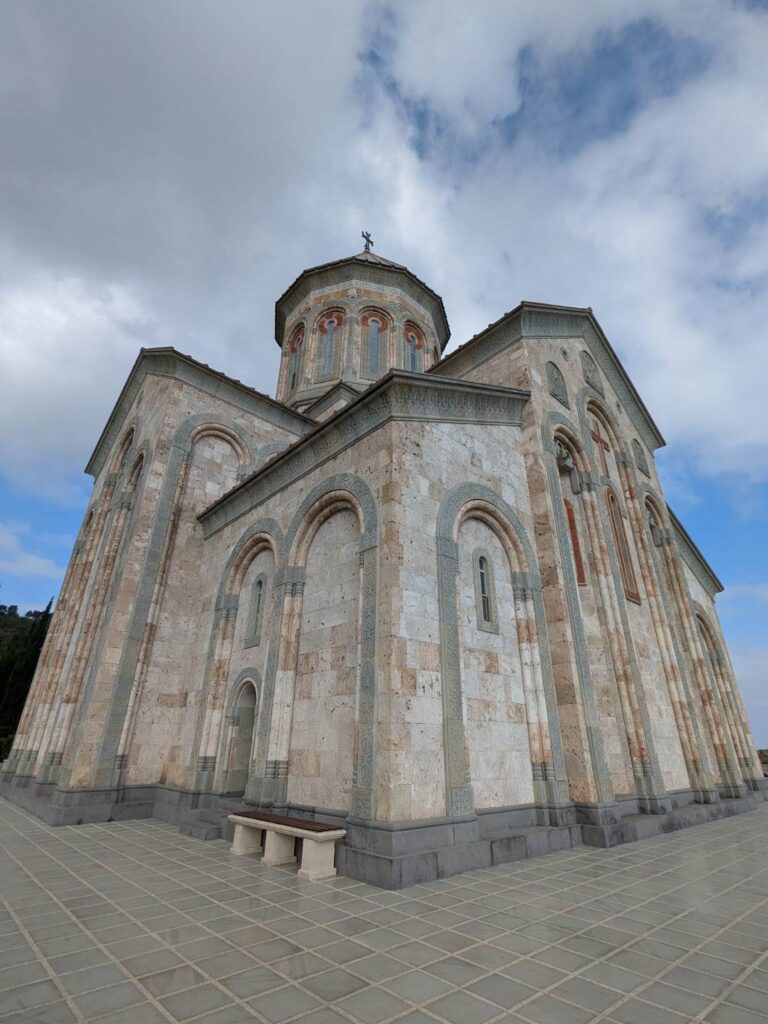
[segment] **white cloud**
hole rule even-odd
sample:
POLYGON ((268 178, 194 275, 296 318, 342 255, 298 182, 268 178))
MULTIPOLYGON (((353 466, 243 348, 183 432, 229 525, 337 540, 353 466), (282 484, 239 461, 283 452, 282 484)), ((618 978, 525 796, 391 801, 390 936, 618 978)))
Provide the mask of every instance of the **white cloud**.
POLYGON ((60 581, 64 574, 64 567, 58 566, 50 559, 25 550, 25 544, 31 533, 30 528, 24 524, 4 523, 0 522, 0 573, 28 578, 33 577, 60 581))
POLYGON ((735 673, 750 721, 756 746, 761 749, 768 749, 768 647, 735 645, 729 648, 735 673))
POLYGON ((768 583, 758 583, 754 584, 736 584, 728 585, 719 601, 737 599, 744 597, 751 598, 763 601, 768 601, 768 583))
POLYGON ((224 15, 214 3, 109 5, 75 0, 65 8, 29 1, 0 7, 0 123, 9 162, 0 189, 0 361, 0 470, 26 489, 72 501, 83 495, 77 478, 140 345, 172 344, 266 391, 273 390, 278 354, 272 336, 273 301, 302 268, 357 250, 361 227, 372 229, 379 251, 411 267, 443 294, 457 344, 524 298, 593 306, 679 459, 703 474, 734 472, 755 480, 768 477, 768 442, 761 417, 768 359, 760 328, 768 318, 768 225, 750 206, 768 191, 768 135, 761 129, 768 100, 768 17, 758 9, 736 7, 727 0, 645 0, 623 5, 610 0, 499 3, 428 0, 363 5, 334 0, 283 7, 230 1, 224 15), (619 128, 552 150, 546 124, 505 137, 498 122, 525 109, 524 59, 532 60, 544 80, 644 18, 681 47, 694 46, 706 55, 699 72, 661 89, 653 70, 627 71, 639 101, 619 128), (382 27, 389 40, 379 78, 363 56, 382 27), (439 121, 425 130, 426 149, 413 146, 421 130, 402 99, 439 121))

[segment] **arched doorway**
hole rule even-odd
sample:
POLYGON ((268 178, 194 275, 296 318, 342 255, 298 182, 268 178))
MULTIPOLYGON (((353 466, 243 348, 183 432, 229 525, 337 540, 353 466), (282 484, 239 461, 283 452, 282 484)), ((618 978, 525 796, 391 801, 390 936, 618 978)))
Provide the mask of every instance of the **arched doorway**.
POLYGON ((242 687, 238 696, 235 713, 233 717, 227 780, 227 789, 230 795, 241 795, 245 792, 252 756, 258 705, 258 697, 255 685, 251 680, 247 680, 242 687))

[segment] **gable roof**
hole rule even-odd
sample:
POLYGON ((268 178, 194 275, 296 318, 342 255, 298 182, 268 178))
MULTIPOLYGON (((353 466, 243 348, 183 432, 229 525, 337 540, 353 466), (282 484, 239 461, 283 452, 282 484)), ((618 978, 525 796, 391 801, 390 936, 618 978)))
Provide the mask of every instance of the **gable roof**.
MULTIPOLYGON (((651 451, 664 446, 666 442, 590 307, 571 307, 523 300, 518 306, 504 314, 468 341, 451 352, 427 372, 445 373, 455 362, 457 371, 464 372, 487 357, 486 348, 503 327, 508 326, 518 330, 518 337, 550 336, 551 337, 581 335, 600 368, 619 396, 628 414, 651 451)), ((510 342, 507 337, 500 347, 510 342)))
POLYGON ((120 433, 142 383, 150 374, 178 379, 234 404, 298 436, 315 426, 314 421, 266 395, 172 347, 143 348, 142 346, 84 471, 94 477, 98 475, 111 448, 120 433))
POLYGON ((366 390, 368 385, 356 386, 349 382, 343 381, 339 381, 321 396, 305 407, 303 411, 305 415, 315 419, 318 412, 321 413, 338 398, 343 396, 348 397, 350 401, 356 399, 362 391, 366 390))

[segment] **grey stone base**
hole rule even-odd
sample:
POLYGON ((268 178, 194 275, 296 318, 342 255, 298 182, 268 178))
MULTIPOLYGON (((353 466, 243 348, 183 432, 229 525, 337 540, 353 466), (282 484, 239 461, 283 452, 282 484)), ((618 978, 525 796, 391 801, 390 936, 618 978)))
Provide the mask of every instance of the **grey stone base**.
POLYGON ((623 810, 628 811, 618 821, 581 825, 583 843, 587 845, 607 848, 723 818, 755 810, 768 796, 768 789, 760 791, 745 791, 745 795, 737 798, 722 798, 707 802, 708 793, 701 794, 687 791, 668 795, 669 810, 662 813, 637 813, 630 799, 623 803, 623 810))
MULTIPOLYGON (((333 823, 348 830, 345 842, 337 848, 337 867, 340 873, 384 888, 397 889, 451 875, 571 848, 581 843, 601 847, 610 847, 755 809, 768 795, 768 780, 761 780, 757 788, 736 799, 689 791, 665 794, 656 813, 641 813, 641 802, 634 796, 618 797, 615 803, 603 805, 530 805, 483 810, 465 817, 394 823, 349 819, 344 811, 279 803, 269 804, 270 810, 333 823)), ((153 817, 178 825, 183 833, 201 839, 232 839, 227 814, 244 806, 256 806, 241 795, 201 793, 161 785, 100 789, 63 790, 51 782, 0 772, 0 794, 49 824, 67 825, 153 817)))

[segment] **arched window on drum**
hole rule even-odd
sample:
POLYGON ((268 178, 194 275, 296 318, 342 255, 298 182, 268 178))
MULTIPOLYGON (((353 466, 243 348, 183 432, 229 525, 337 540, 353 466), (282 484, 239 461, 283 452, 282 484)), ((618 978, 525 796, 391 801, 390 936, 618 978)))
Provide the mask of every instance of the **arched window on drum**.
POLYGON ((386 338, 388 326, 388 321, 384 314, 377 310, 368 310, 361 316, 361 323, 363 335, 362 358, 362 375, 376 379, 386 368, 386 338))
POLYGON ((304 328, 301 326, 295 330, 289 345, 288 380, 287 392, 293 392, 298 385, 300 374, 304 340, 304 328))
POLYGON ((323 314, 318 323, 318 340, 315 370, 315 379, 320 380, 329 378, 337 374, 341 347, 341 330, 344 320, 344 314, 339 310, 334 310, 323 314))
POLYGON ((404 329, 405 351, 405 369, 416 372, 422 371, 424 367, 424 339, 421 331, 414 323, 407 322, 404 329))

